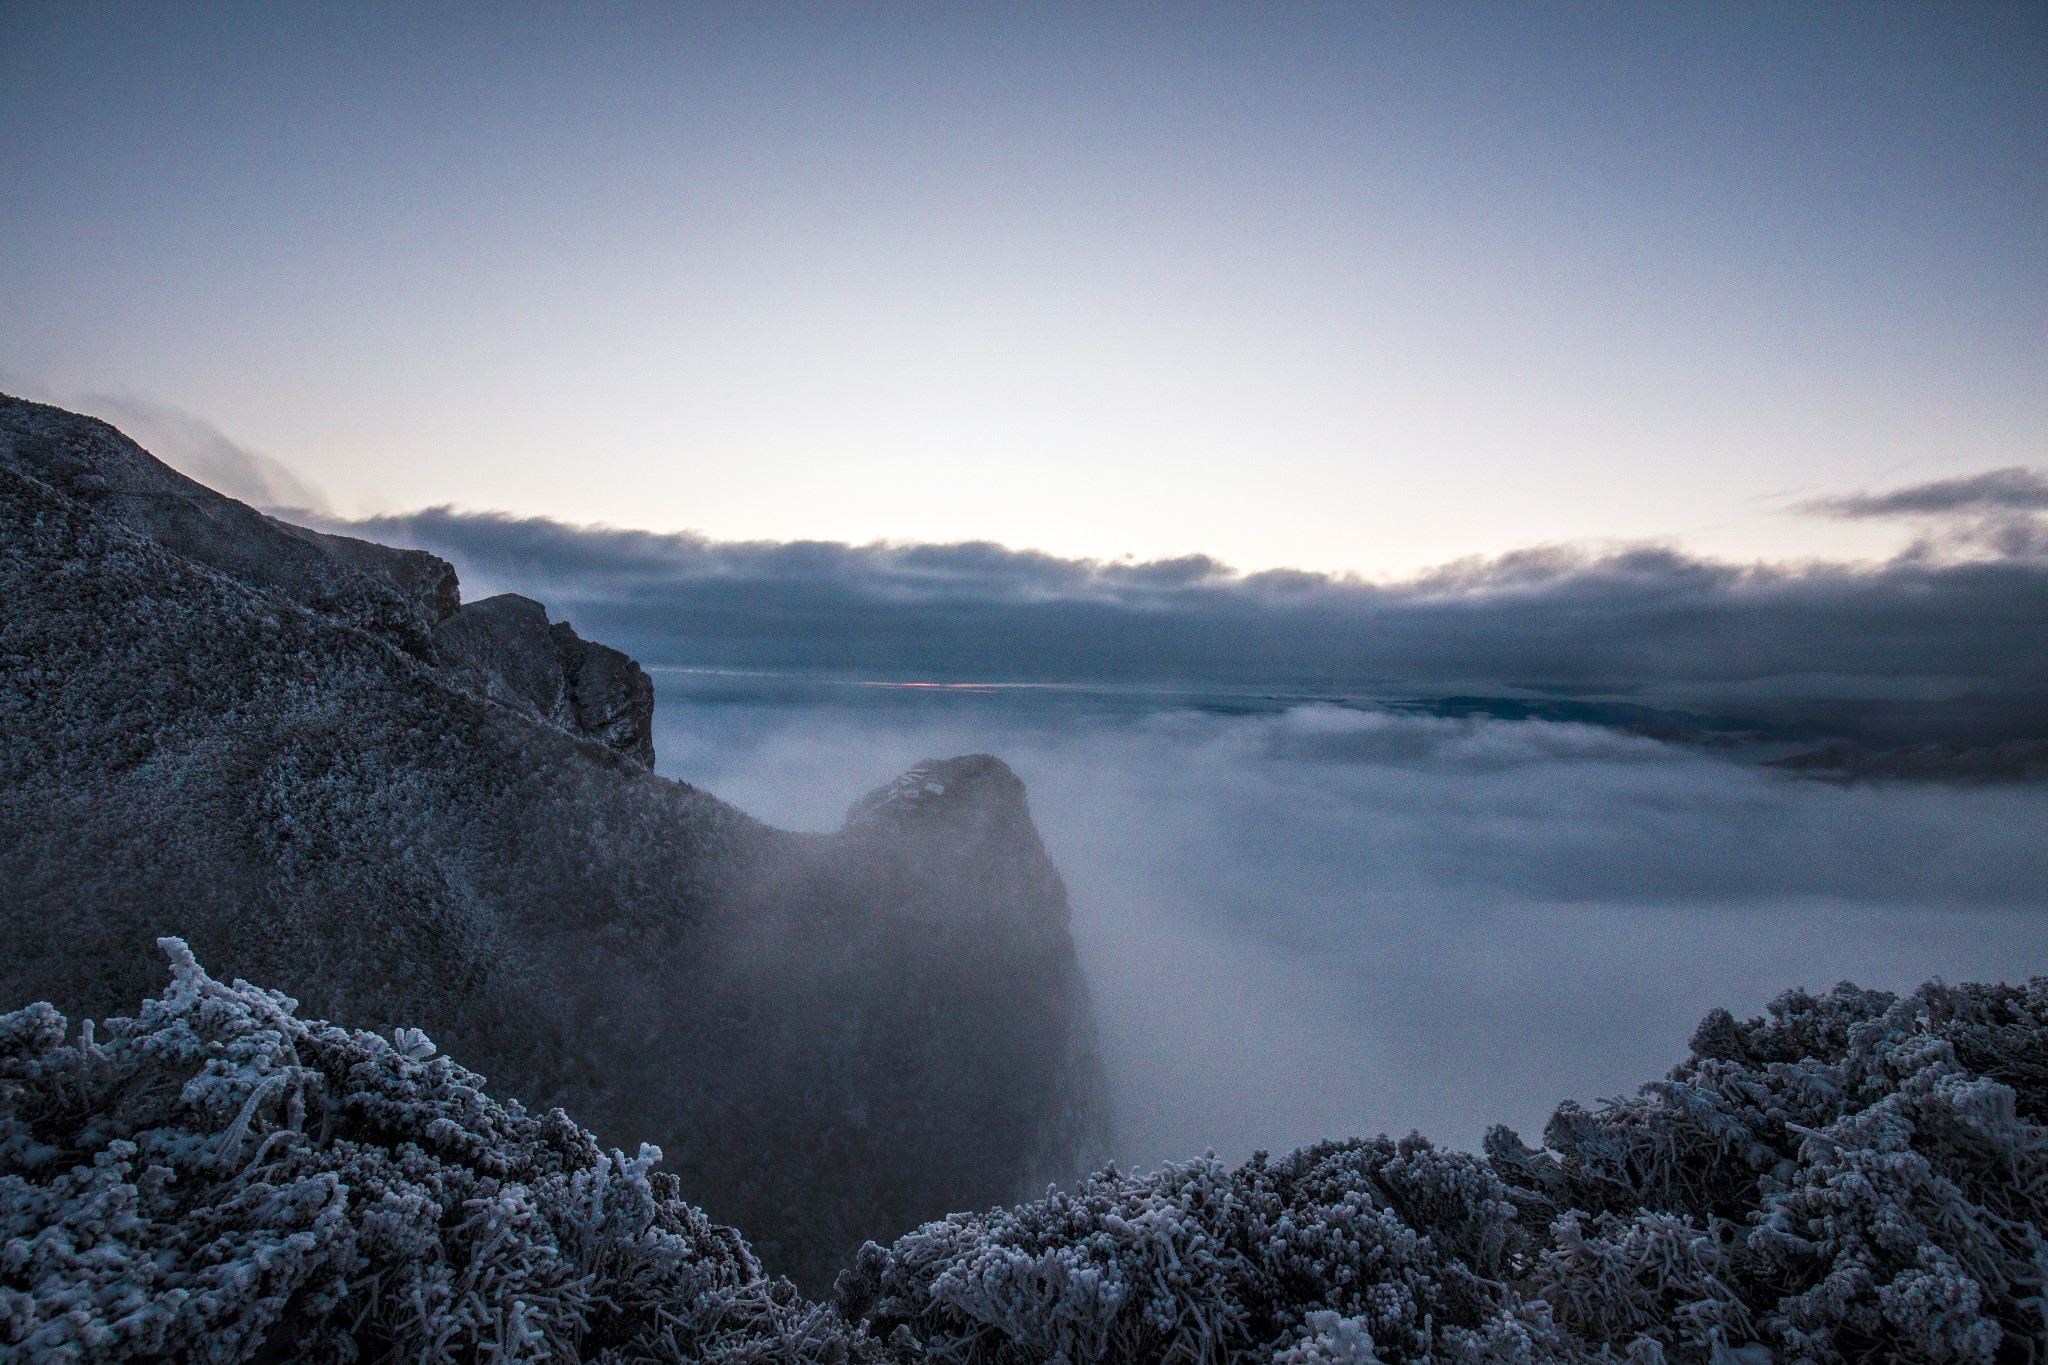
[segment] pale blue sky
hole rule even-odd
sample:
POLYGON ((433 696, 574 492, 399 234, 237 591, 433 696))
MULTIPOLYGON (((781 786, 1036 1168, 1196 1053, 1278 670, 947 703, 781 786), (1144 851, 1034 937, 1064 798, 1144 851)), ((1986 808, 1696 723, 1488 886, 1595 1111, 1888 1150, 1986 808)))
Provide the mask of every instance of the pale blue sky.
POLYGON ((1653 538, 1736 559, 1881 554, 1899 528, 1793 516, 1801 498, 2048 461, 2048 11, 2037 5, 505 6, 44 6, 0 9, 0 385, 90 408, 96 395, 175 406, 289 468, 348 516, 442 503, 733 538, 988 539, 1075 555, 1208 553, 1251 569, 1284 564, 1385 574, 1540 542, 1653 538))

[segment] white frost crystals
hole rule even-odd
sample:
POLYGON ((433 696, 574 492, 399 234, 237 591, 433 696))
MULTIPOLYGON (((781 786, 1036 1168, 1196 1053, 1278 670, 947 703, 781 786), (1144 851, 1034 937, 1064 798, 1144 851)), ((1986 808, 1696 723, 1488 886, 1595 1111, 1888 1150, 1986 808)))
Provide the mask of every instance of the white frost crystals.
POLYGON ((181 940, 163 939, 174 981, 138 1013, 67 1041, 65 1020, 46 1004, 0 1016, 0 1359, 31 1361, 199 1360, 692 1360, 751 1354, 749 1343, 829 1339, 821 1359, 845 1356, 844 1336, 782 1282, 766 1280, 742 1240, 680 1200, 673 1178, 653 1171, 660 1152, 606 1153, 558 1110, 539 1118, 485 1096, 480 1078, 440 1056, 418 1030, 398 1030, 398 1043, 297 1018, 290 997, 206 976, 181 940))
POLYGON ((1381 1365, 1365 1323, 1359 1318, 1342 1316, 1330 1309, 1308 1313, 1303 1341, 1274 1355, 1274 1365, 1381 1365))
POLYGON ((173 981, 136 1015, 76 1031, 47 1003, 0 1016, 0 1361, 744 1361, 790 1365, 1401 1365, 1410 1364, 1843 1365, 1872 1361, 2041 1365, 2048 1334, 2048 977, 2022 987, 1929 985, 1907 998, 1850 988, 1780 997, 1766 1019, 1708 1016, 1685 1063, 1629 1100, 1559 1108, 1538 1151, 1498 1128, 1482 1156, 1438 1149, 1418 1136, 1330 1142, 1232 1169, 1209 1157, 1136 1176, 1114 1169, 1017 1207, 953 1215, 861 1252, 824 1304, 766 1276, 740 1236, 689 1206, 653 1148, 611 1153, 558 1110, 538 1118, 497 1100, 415 1029, 386 1038, 299 1019, 288 996, 208 978, 181 941, 165 939, 173 981))

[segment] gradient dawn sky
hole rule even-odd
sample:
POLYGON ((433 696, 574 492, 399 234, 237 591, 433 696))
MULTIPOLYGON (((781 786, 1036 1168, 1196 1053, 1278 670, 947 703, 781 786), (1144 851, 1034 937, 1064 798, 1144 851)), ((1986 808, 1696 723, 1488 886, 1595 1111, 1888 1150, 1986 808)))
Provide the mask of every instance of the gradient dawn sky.
POLYGON ((1651 539, 1734 560, 1883 555, 1905 534, 1893 524, 1799 516, 1800 501, 2048 462, 2048 6, 1916 4, 606 5, 0 5, 0 387, 111 416, 174 459, 201 423, 286 467, 344 517, 442 504, 728 538, 997 542, 1101 558, 1205 552, 1249 569, 1286 565, 1383 575, 1538 543, 1651 539))

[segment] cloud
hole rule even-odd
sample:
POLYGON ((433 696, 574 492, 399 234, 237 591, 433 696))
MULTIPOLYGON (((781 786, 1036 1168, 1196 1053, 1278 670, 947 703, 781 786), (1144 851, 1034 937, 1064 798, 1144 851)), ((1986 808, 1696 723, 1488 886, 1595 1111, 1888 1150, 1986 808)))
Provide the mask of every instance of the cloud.
POLYGON ((1862 493, 1801 503, 1795 511, 1840 519, 1901 519, 1922 522, 1927 528, 1906 554, 1911 558, 1930 559, 1976 554, 2008 559, 2048 560, 2048 477, 2024 467, 2008 467, 1970 476, 1915 485, 1883 493, 1862 493))
POLYGON ((1808 501, 1798 508, 1808 513, 1846 519, 1887 518, 2009 512, 2035 512, 2048 510, 2048 477, 2023 467, 2008 467, 1966 477, 1923 483, 1881 494, 1865 493, 1808 501))
POLYGON ((1698 1018, 1717 1004, 1750 1014, 1795 984, 1821 990, 1844 978, 1895 990, 1931 977, 2016 980, 2048 969, 2042 932, 2048 876, 2038 832, 2048 818, 2048 787, 1829 786, 1608 730, 1565 724, 1423 717, 1308 704, 1247 715, 1031 689, 968 694, 813 684, 791 692, 754 679, 660 674, 657 743, 663 768, 786 827, 832 829, 853 798, 927 754, 997 752, 1026 780, 1033 814, 1066 881, 1122 1114, 1121 1158, 1141 1165, 1215 1148, 1231 1159, 1329 1136, 1415 1129, 1469 1147, 1497 1120, 1535 1136, 1556 1101, 1624 1093, 1676 1063, 1698 1018))
POLYGON ((171 405, 132 395, 88 394, 66 405, 113 423, 164 462, 180 472, 223 493, 266 510, 288 510, 324 515, 331 512, 330 502, 321 491, 274 458, 238 444, 206 420, 171 405))
POLYGON ((1555 547, 1460 563, 1393 585, 1298 571, 1240 574, 1205 556, 1138 564, 1071 559, 984 543, 910 545, 715 541, 702 536, 587 527, 442 508, 339 526, 353 534, 432 550, 455 561, 470 597, 512 589, 540 598, 583 630, 656 665, 833 671, 924 679, 1182 684, 1365 694, 1480 691, 1601 696, 1787 721, 1821 719, 1847 732, 1899 738, 1993 738, 2048 730, 2048 562, 2008 557, 1949 562, 1910 556, 1880 567, 1728 565, 1654 547, 1599 554, 1555 547))

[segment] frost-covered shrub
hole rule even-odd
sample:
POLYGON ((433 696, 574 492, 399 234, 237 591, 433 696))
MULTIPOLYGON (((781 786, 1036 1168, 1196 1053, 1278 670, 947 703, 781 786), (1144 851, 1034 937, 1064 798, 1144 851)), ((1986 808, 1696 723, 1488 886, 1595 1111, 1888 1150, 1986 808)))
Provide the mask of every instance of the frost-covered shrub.
POLYGON ((1821 997, 1789 992, 1763 1018, 1740 1024, 1723 1010, 1710 1014, 1693 1040, 1693 1056, 1664 1080, 1595 1111, 1564 1105, 1546 1130, 1546 1152, 1532 1152, 1504 1128, 1488 1136, 1491 1164, 1531 1211, 1555 1220, 1528 1282, 1572 1332, 1618 1350, 1640 1342, 1704 1357, 1742 1345, 1769 1345, 1790 1361, 2041 1361, 2048 1353, 2048 1152, 2048 977, 2022 987, 1930 984, 1906 1000, 1845 985, 1821 997))
POLYGON ((1793 991, 1751 1022, 1717 1010, 1700 1026, 1688 1061, 1632 1099, 1558 1109, 1540 1152, 1496 1128, 1483 1160, 1435 1150, 1419 1138, 1326 1144, 1230 1171, 1210 1159, 1135 1177, 1111 1172, 1030 1205, 931 1223, 886 1249, 870 1245, 839 1284, 841 1306, 876 1332, 907 1334, 930 1359, 992 1365, 1033 1362, 1557 1360, 1714 1365, 1838 1365, 1850 1361, 2041 1362, 2048 1358, 2048 1128, 2048 977, 2022 987, 1929 985, 1908 999, 1844 986, 1819 997, 1793 991))
POLYGON ((654 1149, 607 1153, 558 1109, 540 1117, 487 1097, 480 1078, 441 1056, 422 1032, 401 1028, 393 1040, 296 1018, 288 996, 208 978, 181 940, 165 939, 174 981, 135 1016, 69 1037, 65 1019, 46 1004, 0 1016, 0 1355, 34 1361, 196 1360, 632 1360, 839 1361, 872 1351, 827 1308, 801 1302, 787 1282, 767 1280, 742 1238, 684 1202, 654 1149))
POLYGON ((1322 1360, 1539 1359, 1555 1356, 1554 1334, 1502 1278, 1521 1235, 1505 1189, 1480 1160, 1410 1139, 1321 1144, 1273 1162, 1262 1156, 1232 1171, 1210 1157, 1137 1177, 1106 1170, 1070 1193, 1054 1192, 1036 1203, 931 1223, 885 1250, 870 1243, 837 1287, 845 1311, 864 1316, 875 1335, 907 1329, 931 1359, 964 1362, 1322 1360))
POLYGON ((1540 1151, 1497 1128, 1483 1158, 1436 1149, 1420 1137, 1327 1143, 1231 1169, 1210 1157, 1139 1176, 1111 1170, 1018 1207, 952 1216, 860 1253, 828 1306, 767 1277, 741 1237, 685 1203, 653 1150, 609 1154, 558 1110, 539 1117, 495 1101, 416 1029, 384 1037, 297 1019, 288 997, 206 977, 179 940, 166 940, 175 980, 137 1015, 77 1033, 47 1004, 0 1016, 0 1361, 534 1360, 1126 1365, 1628 1362, 1632 1365, 1840 1365, 1865 1361, 2048 1362, 2048 977, 2022 987, 1929 985, 1907 999, 1849 988, 1780 997, 1763 1020, 1709 1015, 1686 1062, 1630 1099, 1558 1110, 1540 1151))
POLYGON ((1613 1214, 1598 1215, 1589 1234, 1582 1214, 1573 1210, 1551 1224, 1552 1245, 1539 1257, 1529 1281, 1530 1288, 1553 1306, 1558 1324, 1592 1343, 1624 1343, 1639 1352, 1654 1343, 1661 1359, 1664 1345, 1684 1345, 1711 1351, 1715 1345, 1754 1340, 1752 1316, 1733 1287, 1727 1247, 1733 1231, 1725 1222, 1704 1230, 1687 1217, 1647 1211, 1626 1220, 1613 1214))

